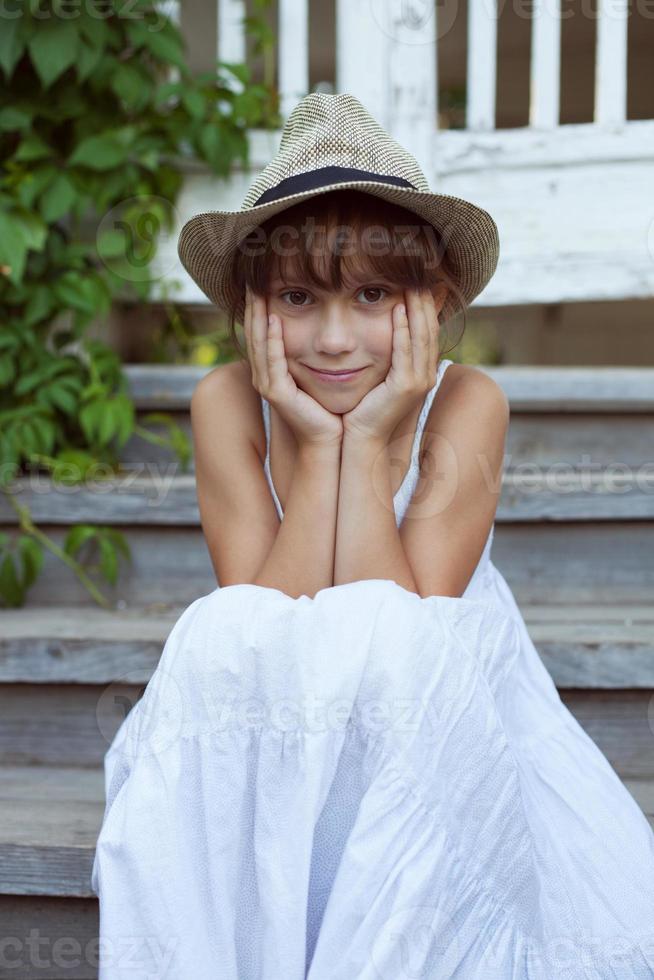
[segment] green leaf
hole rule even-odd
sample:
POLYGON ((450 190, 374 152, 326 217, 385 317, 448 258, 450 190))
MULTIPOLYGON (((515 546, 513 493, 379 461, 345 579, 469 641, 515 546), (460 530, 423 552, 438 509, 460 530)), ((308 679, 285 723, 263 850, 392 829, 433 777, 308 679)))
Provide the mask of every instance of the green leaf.
POLYGON ((33 202, 38 196, 58 174, 58 170, 51 162, 39 164, 27 171, 22 175, 18 189, 18 194, 21 205, 26 208, 31 208, 33 202))
POLYGON ((40 199, 41 214, 46 222, 51 223, 56 221, 69 211, 76 197, 76 189, 65 173, 60 173, 44 192, 40 199))
POLYGON ((13 283, 20 281, 24 270, 27 248, 26 237, 22 228, 12 215, 0 211, 0 265, 7 265, 10 270, 10 279, 13 283))
POLYGON ((69 485, 78 484, 96 464, 96 459, 91 453, 85 450, 72 448, 60 450, 57 455, 53 472, 53 478, 57 481, 69 485))
POLYGON ((22 602, 25 591, 21 588, 11 554, 7 553, 0 565, 0 593, 8 606, 18 606, 22 602))
POLYGON ((123 532, 117 530, 114 528, 108 527, 104 529, 106 537, 113 542, 115 547, 122 553, 125 558, 131 561, 132 559, 132 553, 128 542, 123 532))
POLYGON ((249 82, 251 75, 248 64, 230 62, 218 60, 216 62, 217 67, 224 67, 244 85, 249 82))
POLYGON ((32 122, 32 118, 30 114, 15 107, 8 106, 0 110, 0 130, 5 131, 16 131, 24 129, 30 126, 32 122))
POLYGON ((48 386, 45 390, 45 394, 49 403, 58 408, 67 415, 76 416, 78 405, 78 400, 69 390, 59 383, 48 386))
POLYGON ((8 354, 0 355, 0 387, 8 386, 15 376, 15 363, 13 357, 8 354))
POLYGON ((27 136, 23 137, 17 150, 12 159, 18 161, 27 161, 49 157, 52 157, 53 151, 51 147, 34 132, 30 132, 27 136))
POLYGON ((43 447, 40 442, 38 429, 32 421, 26 421, 21 427, 20 436, 24 454, 28 459, 31 452, 37 453, 42 451, 43 447))
POLYGON ((161 103, 166 102, 172 95, 181 96, 185 89, 185 86, 179 81, 174 82, 170 81, 158 86, 155 94, 153 100, 155 106, 159 106, 161 103))
POLYGON ((134 430, 135 420, 134 405, 132 400, 126 395, 121 394, 116 396, 114 400, 116 421, 116 435, 119 448, 122 448, 134 430))
POLYGON ((80 38, 79 48, 76 63, 76 68, 78 80, 82 82, 89 78, 97 67, 103 56, 103 52, 101 48, 90 45, 82 38, 80 38))
POLYGON ((68 160, 68 165, 82 165, 100 171, 111 169, 126 161, 128 157, 128 149, 123 144, 114 131, 110 131, 85 138, 77 146, 68 160))
POLYGON ((32 422, 33 427, 37 430, 42 452, 48 454, 52 452, 54 446, 56 433, 53 421, 49 418, 35 417, 32 422))
POLYGON ((100 569, 106 580, 112 585, 116 585, 118 569, 117 555, 112 543, 105 536, 99 536, 98 541, 101 554, 100 569))
POLYGON ((43 283, 37 283, 32 286, 27 304, 26 304, 23 321, 27 325, 31 326, 46 318, 55 309, 55 300, 48 286, 43 283))
POLYGON ((0 331, 0 350, 7 349, 17 349, 20 345, 20 339, 15 327, 6 324, 1 333, 0 331))
POLYGON ((47 370, 42 364, 37 370, 23 373, 15 386, 14 393, 19 396, 25 395, 31 392, 47 378, 47 370))
POLYGON ((18 223, 28 248, 38 250, 42 249, 46 243, 48 229, 46 225, 38 214, 23 209, 16 212, 13 219, 18 223))
POLYGON ((43 86, 47 88, 69 67, 75 62, 78 49, 78 38, 77 29, 73 21, 50 17, 42 22, 29 41, 28 48, 32 61, 43 86))
POLYGON ((181 69, 185 68, 184 49, 182 40, 170 23, 166 23, 159 29, 154 29, 142 19, 128 21, 126 27, 129 40, 137 47, 143 47, 158 59, 162 61, 176 66, 181 69))
POLYGON ((79 413, 79 421, 85 435, 89 443, 93 444, 96 442, 98 434, 105 412, 105 402, 94 401, 90 403, 82 408, 79 413))
POLYGON ((115 434, 116 429, 115 406, 113 398, 102 406, 102 412, 97 416, 98 420, 97 425, 98 440, 101 446, 107 445, 115 434))
POLYGON ((62 275, 53 283, 53 291, 58 301, 67 307, 92 315, 101 312, 107 312, 110 303, 105 285, 100 278, 89 273, 81 274, 75 270, 69 270, 62 275))
POLYGON ((91 525, 85 524, 78 524, 70 528, 64 540, 63 549, 66 554, 73 556, 77 553, 84 543, 95 538, 98 532, 97 528, 91 525))
POLYGON ((42 544, 29 535, 24 535, 19 539, 18 548, 22 561, 23 571, 22 578, 25 589, 27 589, 32 585, 43 565, 44 554, 42 544))
POLYGON ((0 64, 7 79, 12 75, 14 69, 24 50, 24 42, 21 36, 20 29, 21 19, 23 15, 20 9, 9 10, 4 8, 2 18, 2 28, 0 32, 0 64))
POLYGON ((152 86, 148 77, 136 67, 127 63, 121 63, 111 80, 111 88, 118 97, 124 101, 127 106, 133 109, 143 108, 148 102, 151 96, 152 86))
POLYGON ((90 42, 92 46, 101 49, 109 43, 111 32, 106 20, 101 16, 92 16, 87 8, 87 4, 83 4, 77 9, 80 15, 78 21, 80 33, 90 42))
POLYGON ((184 91, 182 98, 183 104, 193 118, 200 119, 205 116, 207 109, 207 102, 206 98, 202 92, 191 88, 184 91))
POLYGON ((231 158, 227 146, 224 132, 214 121, 202 127, 199 137, 199 145, 206 159, 218 173, 228 174, 231 164, 231 158))
POLYGON ((124 231, 117 228, 102 230, 97 239, 98 254, 105 260, 125 255, 126 240, 124 231))

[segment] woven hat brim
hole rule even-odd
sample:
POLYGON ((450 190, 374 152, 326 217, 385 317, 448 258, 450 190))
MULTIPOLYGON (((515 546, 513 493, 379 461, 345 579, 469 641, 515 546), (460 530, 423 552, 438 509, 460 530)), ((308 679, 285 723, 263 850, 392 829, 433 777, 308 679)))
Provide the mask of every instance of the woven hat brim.
POLYGON ((240 242, 255 228, 274 215, 305 199, 329 192, 348 188, 357 189, 406 208, 433 225, 445 238, 446 249, 458 281, 458 292, 448 296, 439 318, 442 324, 461 310, 463 300, 468 306, 492 278, 499 260, 499 233, 494 219, 481 207, 459 197, 384 184, 374 181, 352 180, 293 194, 268 203, 243 210, 203 212, 193 216, 182 227, 178 241, 178 255, 183 266, 205 295, 220 309, 226 311, 234 310, 236 321, 242 325, 245 311, 245 297, 235 295, 230 275, 234 254, 240 242))

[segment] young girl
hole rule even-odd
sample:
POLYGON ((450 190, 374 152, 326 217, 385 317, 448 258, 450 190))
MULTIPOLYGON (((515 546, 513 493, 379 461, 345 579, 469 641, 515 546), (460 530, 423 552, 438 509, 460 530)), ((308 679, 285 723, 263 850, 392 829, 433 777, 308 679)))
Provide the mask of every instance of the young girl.
POLYGON ((654 977, 654 833, 604 755, 565 707, 531 640, 512 593, 490 556, 509 408, 501 389, 482 371, 441 358, 443 330, 493 275, 499 251, 491 216, 466 201, 431 193, 414 159, 382 130, 353 96, 311 94, 288 117, 278 155, 256 180, 240 212, 212 212, 191 218, 180 235, 180 256, 195 281, 245 329, 245 358, 214 370, 197 386, 192 402, 198 501, 218 587, 193 602, 176 622, 144 695, 124 720, 105 758, 107 802, 91 879, 100 900, 101 979, 159 977, 241 980, 398 980, 418 976, 446 980, 610 980, 654 977))
POLYGON ((462 595, 468 586, 492 529, 509 411, 504 391, 482 371, 439 359, 439 316, 449 280, 432 238, 420 227, 409 255, 400 228, 409 227, 410 213, 359 191, 336 191, 295 206, 263 226, 268 247, 264 255, 238 260, 232 273, 246 297, 244 324, 248 358, 214 370, 195 388, 192 403, 197 489, 203 527, 219 584, 247 582, 280 589, 291 596, 313 595, 321 588, 367 578, 389 579, 420 595, 462 595), (280 260, 273 247, 281 225, 294 240, 293 255, 280 260), (325 231, 325 253, 312 253, 308 219, 325 231), (377 228, 377 256, 364 254, 366 229, 377 228), (410 519, 396 523, 397 508, 410 519), (351 376, 319 373, 355 370, 351 376), (349 230, 346 244, 338 231, 349 230))

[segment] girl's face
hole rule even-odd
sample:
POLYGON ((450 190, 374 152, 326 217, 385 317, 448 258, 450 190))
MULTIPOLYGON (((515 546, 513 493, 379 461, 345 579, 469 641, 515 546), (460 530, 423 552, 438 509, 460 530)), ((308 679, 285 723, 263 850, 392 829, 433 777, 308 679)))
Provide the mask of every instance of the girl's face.
POLYGON ((354 407, 366 393, 384 380, 391 366, 392 352, 392 311, 395 305, 405 301, 404 290, 381 277, 368 275, 349 280, 340 292, 325 292, 304 286, 291 279, 284 282, 278 278, 272 279, 267 297, 268 312, 277 314, 281 319, 284 344, 289 371, 298 386, 331 411, 342 414, 354 407), (362 369, 350 379, 342 382, 324 380, 311 368, 335 371, 362 369))

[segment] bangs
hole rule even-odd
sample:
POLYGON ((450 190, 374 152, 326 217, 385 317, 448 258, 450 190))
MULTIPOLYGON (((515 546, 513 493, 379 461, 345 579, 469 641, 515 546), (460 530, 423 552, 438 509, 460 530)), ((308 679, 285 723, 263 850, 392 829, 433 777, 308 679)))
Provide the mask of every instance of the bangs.
MULTIPOLYGON (((231 292, 235 297, 244 295, 247 286, 258 295, 270 294, 274 282, 325 292, 338 292, 367 284, 387 284, 398 289, 431 289, 443 282, 451 293, 459 293, 457 277, 448 256, 443 235, 421 216, 403 207, 362 191, 347 188, 315 195, 274 215, 251 231, 235 250, 230 271, 231 292)), ((232 315, 230 329, 237 348, 242 349, 237 339, 232 315)))
POLYGON ((364 192, 347 189, 318 195, 279 213, 250 233, 237 250, 233 268, 233 280, 236 287, 248 285, 257 293, 269 292, 272 281, 278 278, 284 283, 298 283, 324 291, 340 291, 366 281, 382 279, 401 288, 423 288, 451 279, 451 272, 445 258, 442 238, 436 229, 413 212, 364 192))

